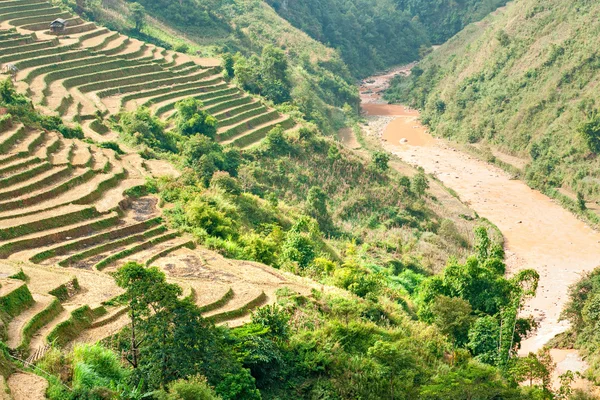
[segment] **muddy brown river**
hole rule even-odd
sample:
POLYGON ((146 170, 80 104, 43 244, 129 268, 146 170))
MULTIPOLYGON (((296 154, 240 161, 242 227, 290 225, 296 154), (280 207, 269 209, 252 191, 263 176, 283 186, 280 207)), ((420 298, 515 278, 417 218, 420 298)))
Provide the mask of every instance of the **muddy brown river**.
MULTIPOLYGON (((385 127, 381 135, 383 147, 409 164, 421 167, 441 180, 444 184, 457 192, 460 198, 481 216, 490 220, 501 230, 505 238, 506 261, 509 275, 523 268, 535 268, 541 276, 536 296, 526 303, 521 315, 533 315, 539 323, 539 328, 534 335, 523 342, 520 354, 538 350, 553 337, 569 328, 567 322, 559 321, 560 313, 568 299, 568 289, 582 274, 600 265, 600 233, 594 230, 545 195, 528 187, 524 182, 512 179, 509 175, 500 169, 453 148, 447 142, 432 137, 418 119, 418 112, 399 105, 384 105, 376 93, 387 86, 387 80, 396 73, 405 73, 405 68, 374 78, 372 83, 361 85, 361 93, 370 92, 362 96, 363 112, 373 120, 378 116, 394 118, 385 127)), ((559 369, 583 370, 585 366, 575 351, 554 350, 559 369)))

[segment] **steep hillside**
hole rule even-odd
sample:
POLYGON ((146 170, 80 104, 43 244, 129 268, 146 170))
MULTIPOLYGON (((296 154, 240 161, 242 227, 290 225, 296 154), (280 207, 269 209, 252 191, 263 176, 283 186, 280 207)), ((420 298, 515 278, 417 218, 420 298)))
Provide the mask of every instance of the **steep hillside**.
POLYGON ((531 185, 542 189, 563 188, 565 193, 580 193, 579 205, 600 200, 600 165, 595 153, 597 149, 590 147, 581 133, 582 122, 590 120, 591 124, 587 128, 593 145, 598 96, 596 88, 600 75, 598 71, 597 51, 593 44, 600 28, 597 18, 600 8, 596 2, 580 1, 573 2, 525 0, 511 3, 505 8, 479 23, 472 24, 420 64, 409 78, 398 78, 387 94, 388 100, 406 102, 422 110, 422 118, 437 136, 450 137, 472 143, 488 143, 506 152, 528 160, 525 177, 531 185))
POLYGON ((392 66, 417 60, 429 50, 431 44, 441 44, 469 23, 480 19, 498 7, 505 4, 506 0, 474 0, 457 2, 448 0, 428 1, 419 0, 335 1, 322 2, 309 0, 288 2, 290 1, 266 0, 276 11, 294 25, 314 38, 339 51, 343 59, 355 76, 364 77, 376 71, 392 66))
MULTIPOLYGON (((293 108, 298 108, 308 120, 316 122, 325 133, 332 133, 342 125, 344 116, 339 109, 348 103, 357 112, 359 100, 353 77, 335 50, 327 47, 294 27, 279 15, 267 4, 261 1, 238 0, 231 2, 184 0, 175 2, 169 1, 140 1, 146 11, 144 22, 139 31, 135 29, 130 10, 131 4, 122 0, 104 1, 101 8, 96 2, 87 2, 79 12, 102 25, 166 47, 210 57, 239 53, 247 58, 260 55, 266 46, 272 45, 285 51, 286 59, 290 66, 289 71, 293 108)), ((68 4, 77 11, 76 5, 65 0, 62 4, 68 4)))

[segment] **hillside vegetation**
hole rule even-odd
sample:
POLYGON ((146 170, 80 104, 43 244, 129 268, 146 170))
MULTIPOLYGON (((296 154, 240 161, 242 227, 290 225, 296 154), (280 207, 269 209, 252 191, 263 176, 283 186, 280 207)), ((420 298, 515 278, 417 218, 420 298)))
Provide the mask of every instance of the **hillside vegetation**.
MULTIPOLYGON (((328 137, 306 118, 326 124, 331 109, 315 102, 327 92, 352 99, 346 68, 332 51, 306 39, 325 53, 299 55, 301 65, 286 58, 293 50, 277 42, 217 61, 170 49, 169 43, 143 30, 150 22, 139 3, 126 8, 129 20, 113 15, 111 20, 126 24, 122 32, 105 28, 43 0, 0 0, 0 51, 9 71, 0 85, 0 394, 11 388, 51 400, 100 399, 426 399, 553 399, 550 378, 553 366, 546 349, 522 359, 516 356, 522 339, 535 329, 536 322, 517 313, 537 289, 539 274, 527 269, 507 278, 501 234, 423 172, 405 167, 398 174, 388 153, 366 150, 355 153, 328 137), (59 17, 69 21, 61 36, 48 31, 48 24, 59 17), (297 95, 302 84, 309 97, 297 95)), ((306 37, 284 24, 268 30, 250 18, 273 11, 265 3, 221 4, 248 22, 243 35, 265 30, 271 39, 306 37)), ((221 15, 197 10, 183 1, 190 10, 176 17, 181 25, 199 17, 217 36, 232 34, 221 15)), ((65 5, 95 19, 98 4, 82 1, 65 5)), ((350 103, 340 117, 355 123, 350 103)), ((174 4, 157 3, 172 11, 174 4)))
MULTIPOLYGON (((276 99, 276 103, 286 102, 288 111, 299 110, 306 119, 317 123, 324 132, 330 134, 342 126, 345 116, 340 109, 347 104, 354 113, 358 112, 358 93, 351 74, 337 53, 294 27, 281 17, 267 4, 261 1, 238 0, 231 2, 199 2, 195 0, 169 1, 139 1, 145 8, 144 21, 139 30, 135 29, 129 2, 113 0, 101 4, 91 1, 85 2, 82 11, 90 20, 141 39, 151 41, 163 47, 203 56, 237 55, 237 59, 247 59, 252 63, 253 57, 260 57, 266 47, 272 46, 285 52, 286 61, 289 65, 289 87, 290 97, 276 99)), ((66 0, 61 3, 77 11, 77 5, 66 0)))
POLYGON ((476 24, 471 25, 423 61, 409 78, 398 78, 386 95, 388 100, 405 102, 422 110, 422 120, 439 136, 452 138, 471 143, 488 143, 508 153, 522 157, 529 161, 524 176, 532 186, 543 189, 566 188, 579 195, 579 205, 582 209, 586 201, 597 201, 600 197, 600 170, 597 157, 598 97, 596 88, 599 77, 597 55, 593 42, 600 27, 597 17, 600 7, 597 3, 586 1, 573 2, 526 0, 511 3, 504 9, 476 24))
POLYGON ((441 44, 471 22, 479 20, 498 7, 505 4, 506 0, 473 0, 465 1, 439 0, 435 1, 421 0, 385 0, 369 1, 363 0, 322 2, 313 0, 297 1, 266 0, 274 9, 296 27, 328 46, 338 50, 342 58, 356 77, 364 77, 377 71, 400 64, 415 61, 428 52, 431 44, 441 44))

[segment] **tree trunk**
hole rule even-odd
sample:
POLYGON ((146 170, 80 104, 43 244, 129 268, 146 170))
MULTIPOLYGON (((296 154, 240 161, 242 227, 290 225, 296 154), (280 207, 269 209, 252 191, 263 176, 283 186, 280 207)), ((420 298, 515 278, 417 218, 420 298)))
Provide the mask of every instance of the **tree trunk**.
POLYGON ((136 341, 135 319, 135 313, 133 310, 131 313, 132 328, 131 333, 131 341, 132 357, 132 361, 131 363, 134 369, 138 367, 137 351, 137 347, 138 345, 136 341))

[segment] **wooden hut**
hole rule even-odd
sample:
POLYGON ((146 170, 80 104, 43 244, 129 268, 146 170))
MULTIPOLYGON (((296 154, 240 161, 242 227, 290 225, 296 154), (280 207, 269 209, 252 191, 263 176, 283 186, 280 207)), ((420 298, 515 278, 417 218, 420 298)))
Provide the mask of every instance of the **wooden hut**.
POLYGON ((63 32, 67 24, 67 21, 61 18, 57 18, 59 19, 56 19, 50 23, 50 32, 55 34, 59 34, 63 32))

